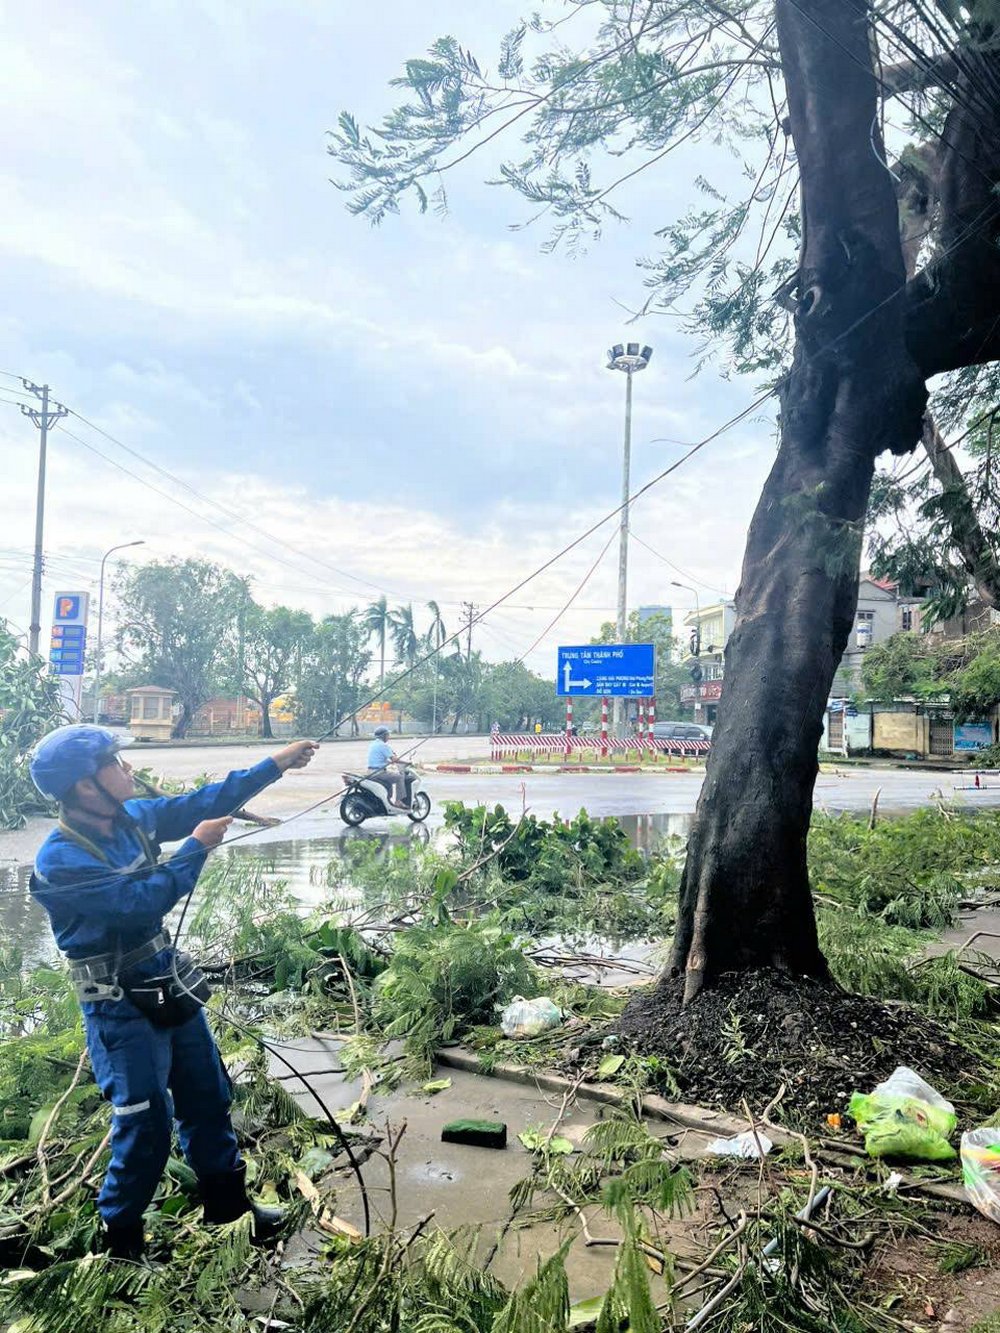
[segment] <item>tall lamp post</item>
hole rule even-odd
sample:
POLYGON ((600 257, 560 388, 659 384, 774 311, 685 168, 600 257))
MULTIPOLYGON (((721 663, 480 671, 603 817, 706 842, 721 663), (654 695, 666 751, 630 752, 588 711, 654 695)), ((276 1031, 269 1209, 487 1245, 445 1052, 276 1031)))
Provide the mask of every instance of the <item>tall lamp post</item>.
MULTIPOLYGON (((622 483, 622 505, 620 513, 620 529, 617 628, 618 641, 624 643, 627 631, 627 575, 629 519, 632 387, 633 375, 647 367, 654 351, 648 344, 640 348, 639 343, 614 344, 608 351, 607 369, 623 372, 626 376, 626 392, 622 483)), ((617 697, 613 701, 613 724, 615 735, 620 737, 623 733, 623 701, 617 697)))
POLYGON ((99 721, 100 692, 102 657, 103 613, 105 565, 109 556, 119 550, 145 544, 143 538, 135 541, 114 546, 103 555, 100 568, 98 611, 98 621, 96 645, 93 722, 96 726, 99 721))

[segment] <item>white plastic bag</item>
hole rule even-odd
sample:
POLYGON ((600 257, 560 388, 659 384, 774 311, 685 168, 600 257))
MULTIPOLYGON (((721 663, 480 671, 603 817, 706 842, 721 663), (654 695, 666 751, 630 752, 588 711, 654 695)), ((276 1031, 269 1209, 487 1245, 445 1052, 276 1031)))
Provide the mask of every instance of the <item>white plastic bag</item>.
POLYGON ((529 1000, 517 995, 502 1012, 500 1018, 501 1028, 505 1036, 511 1038, 525 1038, 534 1037, 559 1026, 563 1019, 563 1012, 549 997, 539 997, 529 1000))
POLYGON ((963 1133, 960 1148, 964 1186, 971 1202, 983 1215, 1000 1224, 1000 1129, 986 1127, 963 1133))
POLYGON ((750 1159, 759 1158, 768 1154, 773 1146, 773 1142, 762 1132, 748 1131, 729 1138, 719 1138, 708 1144, 708 1152, 716 1155, 750 1159))

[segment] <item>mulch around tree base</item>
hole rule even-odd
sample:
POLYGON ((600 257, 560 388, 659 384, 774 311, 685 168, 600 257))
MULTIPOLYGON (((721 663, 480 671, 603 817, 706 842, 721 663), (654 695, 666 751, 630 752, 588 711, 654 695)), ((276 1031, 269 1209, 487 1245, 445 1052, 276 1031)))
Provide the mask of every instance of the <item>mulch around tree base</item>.
POLYGON ((909 1008, 849 994, 809 979, 765 969, 750 973, 727 974, 684 1009, 682 1003, 683 979, 663 982, 633 997, 614 1028, 632 1050, 644 1056, 659 1056, 669 1066, 686 1101, 741 1113, 743 1099, 758 1114, 785 1083, 781 1119, 801 1125, 821 1126, 829 1113, 844 1113, 852 1091, 868 1092, 900 1065, 908 1065, 950 1098, 984 1077, 974 1056, 953 1041, 941 1025, 909 1008))

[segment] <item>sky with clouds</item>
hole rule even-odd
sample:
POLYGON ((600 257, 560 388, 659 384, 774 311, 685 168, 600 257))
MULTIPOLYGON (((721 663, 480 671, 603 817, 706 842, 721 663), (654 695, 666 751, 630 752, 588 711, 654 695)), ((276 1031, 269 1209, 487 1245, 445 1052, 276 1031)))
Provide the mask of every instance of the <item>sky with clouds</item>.
MULTIPOLYGON (((148 0, 141 6, 49 0, 45 8, 5 5, 0 84, 5 141, 1 157, 0 443, 6 483, 0 496, 0 614, 27 625, 38 435, 18 410, 14 375, 50 383, 54 397, 77 412, 50 436, 46 591, 94 585, 101 553, 115 543, 144 538, 141 557, 206 556, 252 575, 261 602, 299 605, 320 616, 386 593, 392 601, 437 599, 452 624, 464 599, 488 605, 618 503, 624 378, 604 370, 604 348, 625 337, 653 344, 654 362, 635 382, 633 481, 639 486, 685 452, 668 440, 696 441, 749 404, 755 386, 706 371, 693 380, 692 346, 665 317, 625 323, 644 295, 637 258, 656 252, 654 231, 679 213, 702 159, 690 150, 637 177, 616 201, 629 218, 582 255, 542 254, 543 228, 509 229, 527 215, 521 200, 483 183, 491 165, 474 157, 449 180, 450 213, 443 219, 407 211, 376 229, 347 213, 325 137, 343 107, 372 123, 393 104, 388 81, 442 33, 451 33, 487 61, 524 10, 519 0, 385 0, 376 10, 333 0, 148 0)), ((735 588, 747 523, 775 449, 772 423, 754 417, 712 443, 635 506, 633 543, 629 602, 692 606, 694 596, 669 584, 696 579, 702 603, 735 588)), ((524 654, 593 565, 612 532, 607 525, 487 619, 478 633, 480 646, 495 659, 524 654)), ((572 610, 531 654, 530 665, 551 673, 556 643, 586 640, 614 610, 617 548, 614 540, 572 610)))

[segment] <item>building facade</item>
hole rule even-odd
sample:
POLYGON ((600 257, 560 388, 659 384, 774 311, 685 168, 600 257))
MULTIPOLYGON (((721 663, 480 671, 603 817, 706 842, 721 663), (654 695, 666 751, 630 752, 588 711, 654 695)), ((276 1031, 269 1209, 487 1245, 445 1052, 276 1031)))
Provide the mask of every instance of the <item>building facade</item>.
POLYGON ((682 703, 693 705, 695 722, 714 726, 722 691, 725 649, 735 624, 735 602, 721 601, 686 613, 684 623, 687 633, 684 662, 694 675, 700 677, 689 685, 681 688, 682 703))

